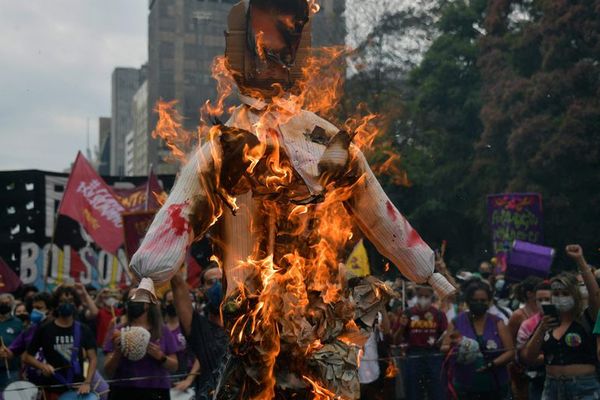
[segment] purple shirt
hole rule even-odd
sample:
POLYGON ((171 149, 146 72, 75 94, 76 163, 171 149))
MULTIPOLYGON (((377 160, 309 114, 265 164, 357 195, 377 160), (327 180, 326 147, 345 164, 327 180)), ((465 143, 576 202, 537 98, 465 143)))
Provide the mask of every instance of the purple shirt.
MULTIPOLYGON (((168 370, 162 366, 160 362, 146 354, 140 361, 132 361, 124 357, 122 357, 113 377, 113 379, 124 379, 131 378, 148 377, 148 379, 140 379, 129 381, 111 383, 111 386, 119 387, 142 388, 170 389, 171 385, 168 370)), ((178 345, 175 338, 166 326, 163 326, 161 340, 153 342, 158 344, 165 355, 170 355, 175 354, 178 350, 178 345)), ((114 351, 113 341, 109 340, 105 340, 104 349, 104 353, 110 353, 114 351)), ((112 338, 114 329, 107 333, 106 339, 112 338)), ((120 330, 123 325, 119 325, 115 329, 120 330)))
POLYGON ((175 329, 171 330, 171 332, 176 341, 178 347, 177 351, 178 367, 177 374, 181 374, 186 373, 190 371, 193 365, 195 356, 191 352, 187 345, 187 341, 181 329, 179 324, 175 329))
POLYGON ((508 372, 506 367, 498 367, 487 372, 477 373, 476 370, 497 357, 505 351, 497 327, 498 323, 501 319, 491 314, 487 313, 484 327, 484 333, 480 336, 477 335, 470 321, 468 312, 463 312, 455 319, 455 328, 464 336, 478 341, 482 357, 468 365, 464 365, 455 363, 455 386, 465 389, 470 392, 485 392, 503 389, 508 384, 508 372))
MULTIPOLYGON (((22 331, 8 347, 15 357, 18 357, 26 351, 40 325, 41 324, 32 324, 29 328, 24 331, 22 331)), ((23 378, 36 384, 40 384, 44 383, 41 373, 38 369, 30 365, 22 363, 21 368, 21 372, 23 378)), ((43 353, 40 348, 35 357, 37 360, 43 362, 44 360, 43 353)))
POLYGON ((39 324, 34 324, 26 330, 21 332, 15 339, 8 347, 15 356, 19 356, 26 351, 29 344, 32 340, 34 335, 38 328, 39 324))

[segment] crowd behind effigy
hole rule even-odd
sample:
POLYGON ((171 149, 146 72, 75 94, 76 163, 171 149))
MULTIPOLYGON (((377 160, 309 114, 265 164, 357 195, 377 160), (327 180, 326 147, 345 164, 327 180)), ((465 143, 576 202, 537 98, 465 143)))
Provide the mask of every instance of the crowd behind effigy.
MULTIPOLYGON (((531 276, 518 282, 511 282, 488 261, 481 262, 476 272, 460 271, 454 276, 457 294, 442 300, 436 298, 431 287, 398 280, 389 283, 399 295, 377 314, 377 326, 364 346, 359 367, 362 399, 596 399, 600 394, 597 369, 600 365, 597 341, 600 325, 595 326, 600 305, 600 271, 588 266, 580 246, 571 244, 565 250, 577 267, 570 272, 562 272, 547 279, 531 276)), ((200 287, 190 290, 184 278, 178 275, 171 281, 171 289, 162 293, 160 304, 133 302, 128 289, 99 289, 77 283, 57 286, 51 293, 38 291, 35 287, 21 287, 17 294, 0 294, 0 385, 6 399, 14 381, 27 381, 40 389, 40 398, 57 399, 66 392, 95 393, 99 398, 120 399, 209 399, 215 389, 227 347, 227 336, 222 327, 219 308, 222 301, 222 274, 218 266, 212 265, 203 271, 200 287)), ((444 260, 438 258, 437 271, 448 273, 444 260)))

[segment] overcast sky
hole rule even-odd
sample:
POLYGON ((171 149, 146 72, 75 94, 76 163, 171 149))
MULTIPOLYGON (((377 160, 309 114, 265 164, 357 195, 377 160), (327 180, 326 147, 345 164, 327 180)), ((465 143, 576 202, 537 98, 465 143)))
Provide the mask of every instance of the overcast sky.
POLYGON ((61 171, 69 166, 78 151, 86 149, 86 119, 90 120, 90 144, 92 149, 97 146, 98 116, 110 116, 110 76, 115 66, 138 67, 147 60, 147 0, 0 0, 0 170, 25 169, 37 169, 61 171))

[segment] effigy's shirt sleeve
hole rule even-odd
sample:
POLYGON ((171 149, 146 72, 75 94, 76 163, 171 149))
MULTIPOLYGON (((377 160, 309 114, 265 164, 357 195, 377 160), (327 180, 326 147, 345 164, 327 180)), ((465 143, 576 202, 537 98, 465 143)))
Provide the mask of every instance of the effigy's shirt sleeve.
POLYGON ((352 146, 350 150, 353 155, 353 162, 357 163, 358 170, 362 175, 352 190, 352 195, 347 203, 352 211, 355 221, 365 235, 375 246, 380 253, 393 262, 400 271, 408 278, 417 283, 429 283, 442 298, 453 292, 455 288, 440 274, 434 272, 435 257, 433 251, 421 238, 417 232, 391 202, 373 173, 364 156, 356 147, 352 146))
MULTIPOLYGON (((194 203, 207 198, 208 194, 202 183, 201 175, 209 175, 213 174, 214 165, 211 152, 214 151, 214 142, 206 142, 192 155, 190 159, 180 172, 166 202, 157 213, 146 234, 139 248, 131 259, 130 269, 138 279, 149 278, 156 284, 160 284, 168 282, 178 270, 184 261, 187 248, 193 238, 191 219, 194 203)), ((206 215, 206 219, 212 216, 206 215)))

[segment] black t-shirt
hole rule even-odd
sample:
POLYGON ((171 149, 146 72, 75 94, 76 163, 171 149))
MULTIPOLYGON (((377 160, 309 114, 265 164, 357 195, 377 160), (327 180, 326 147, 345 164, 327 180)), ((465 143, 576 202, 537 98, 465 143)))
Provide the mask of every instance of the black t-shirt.
POLYGON ((189 346, 196 356, 200 364, 201 371, 197 381, 197 399, 203 399, 202 395, 211 396, 206 398, 212 398, 211 394, 216 387, 218 380, 220 368, 227 350, 228 342, 228 336, 222 327, 212 322, 207 318, 195 312, 194 311, 191 327, 190 335, 186 338, 189 346))
MULTIPOLYGON (((34 356, 41 347, 47 363, 48 363, 58 370, 57 372, 68 381, 68 370, 71 369, 72 352, 74 349, 74 333, 75 323, 70 327, 66 328, 60 327, 53 320, 39 327, 27 349, 27 353, 34 356)), ((79 373, 75 373, 73 369, 73 378, 72 382, 79 382, 83 381, 83 368, 84 350, 95 349, 96 346, 95 339, 90 329, 85 324, 79 323, 80 329, 79 349, 74 351, 78 351, 79 373)), ((49 380, 53 383, 65 383, 54 377, 49 380)))

